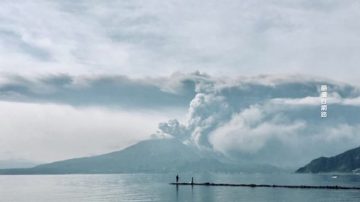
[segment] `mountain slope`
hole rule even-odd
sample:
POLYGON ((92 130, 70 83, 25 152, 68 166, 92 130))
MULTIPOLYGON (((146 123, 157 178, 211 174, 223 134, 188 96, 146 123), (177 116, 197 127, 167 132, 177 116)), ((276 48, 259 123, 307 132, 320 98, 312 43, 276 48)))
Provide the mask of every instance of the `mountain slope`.
POLYGON ((158 140, 147 140, 131 146, 123 150, 101 155, 90 157, 78 158, 55 162, 47 164, 43 164, 29 169, 8 169, 0 170, 0 173, 5 173, 14 174, 18 173, 33 174, 50 174, 73 173, 111 173, 134 172, 148 172, 165 170, 169 170, 185 163, 196 160, 201 157, 185 145, 175 140, 171 139, 162 140, 156 139, 158 140))
POLYGON ((219 158, 212 155, 201 153, 197 150, 174 139, 154 139, 140 142, 123 150, 96 156, 72 159, 39 165, 32 168, 4 169, 0 169, 0 174, 69 174, 82 173, 86 174, 105 173, 120 173, 159 172, 185 172, 187 171, 196 172, 273 172, 278 170, 272 166, 260 165, 242 165, 227 161, 223 158, 220 162, 219 158))
POLYGON ((321 157, 311 161, 311 162, 303 167, 299 168, 296 172, 299 173, 316 173, 337 172, 352 172, 360 168, 360 147, 357 147, 335 156, 327 158, 328 157, 321 157))

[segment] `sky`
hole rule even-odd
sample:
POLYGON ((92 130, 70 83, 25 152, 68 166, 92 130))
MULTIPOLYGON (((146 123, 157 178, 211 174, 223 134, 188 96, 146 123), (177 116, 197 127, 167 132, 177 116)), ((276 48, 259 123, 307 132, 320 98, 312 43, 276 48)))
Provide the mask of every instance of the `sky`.
MULTIPOLYGON (((192 143, 202 148, 209 148, 231 156, 260 160, 270 159, 259 154, 269 152, 284 153, 289 146, 301 148, 310 140, 314 145, 325 139, 329 141, 320 149, 310 148, 300 163, 306 162, 317 155, 331 155, 357 145, 356 132, 359 119, 351 111, 358 112, 359 83, 360 25, 360 2, 355 0, 336 1, 332 0, 269 0, 217 1, 213 0, 183 1, 175 0, 73 1, 69 0, 47 1, 38 0, 28 1, 5 0, 0 3, 0 159, 24 159, 41 162, 98 154, 124 148, 139 141, 164 133, 192 143), (321 83, 328 83, 332 88, 333 107, 339 118, 328 118, 327 137, 318 136, 321 132, 317 126, 318 116, 316 101, 321 83), (341 138, 341 131, 346 131, 345 138, 341 138), (309 115, 315 111, 316 117, 309 115), (287 134, 280 137, 275 134, 287 134)), ((295 152, 283 158, 292 159, 300 153, 295 152)), ((278 163, 275 158, 270 161, 278 163)))

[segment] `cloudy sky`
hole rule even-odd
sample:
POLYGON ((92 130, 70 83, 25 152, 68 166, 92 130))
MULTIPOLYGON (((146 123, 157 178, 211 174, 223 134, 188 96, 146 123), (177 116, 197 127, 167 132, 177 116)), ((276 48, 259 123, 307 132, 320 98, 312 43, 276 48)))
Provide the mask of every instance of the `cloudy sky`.
POLYGON ((207 0, 190 1, 186 0, 73 1, 69 0, 55 1, 23 1, 5 0, 0 3, 0 159, 26 159, 43 162, 106 152, 120 149, 156 134, 166 133, 203 148, 210 148, 228 155, 260 160, 270 158, 261 154, 271 151, 280 155, 290 148, 297 148, 297 152, 290 153, 283 158, 292 159, 302 152, 306 154, 301 163, 319 155, 330 155, 357 145, 356 131, 360 128, 356 113, 359 105, 360 47, 360 2, 355 0, 296 0, 292 1, 280 0, 227 0, 223 1, 207 0), (337 116, 320 123, 317 97, 320 83, 328 83, 331 87, 333 109, 337 116), (315 149, 317 144, 323 141, 328 142, 319 149, 315 149))

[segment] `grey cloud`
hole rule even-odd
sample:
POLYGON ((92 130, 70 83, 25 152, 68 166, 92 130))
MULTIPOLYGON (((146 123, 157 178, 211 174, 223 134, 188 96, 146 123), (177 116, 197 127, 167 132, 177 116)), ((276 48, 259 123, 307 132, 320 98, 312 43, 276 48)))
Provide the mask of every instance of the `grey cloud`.
POLYGON ((30 78, 18 76, 7 76, 7 81, 0 84, 0 99, 5 100, 29 102, 46 102, 61 103, 78 106, 89 106, 116 107, 145 108, 152 109, 178 107, 185 108, 188 104, 195 94, 195 81, 191 76, 187 78, 180 75, 167 78, 162 78, 132 79, 125 76, 72 76, 64 74, 58 75, 43 76, 36 78, 30 78))
POLYGON ((176 138, 185 141, 188 136, 189 131, 186 127, 185 125, 181 124, 178 120, 174 119, 171 120, 170 120, 167 122, 161 123, 160 122, 158 127, 161 132, 176 138))
POLYGON ((21 35, 12 31, 6 30, 1 30, 0 28, 0 41, 9 48, 9 50, 13 49, 13 51, 19 51, 34 58, 45 61, 48 61, 52 59, 51 53, 47 50, 44 48, 35 45, 28 42, 23 39, 21 35))

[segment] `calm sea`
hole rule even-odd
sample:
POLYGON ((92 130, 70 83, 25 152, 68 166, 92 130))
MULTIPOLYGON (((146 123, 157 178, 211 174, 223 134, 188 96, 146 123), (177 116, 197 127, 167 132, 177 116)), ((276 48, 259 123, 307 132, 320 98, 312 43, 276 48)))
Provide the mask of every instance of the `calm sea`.
MULTIPOLYGON (((175 201, 203 201, 207 202, 218 201, 249 201, 292 202, 303 201, 319 202, 344 201, 360 201, 360 191, 352 190, 313 190, 270 188, 223 187, 183 186, 176 187, 167 183, 173 182, 175 178, 175 174, 115 174, 113 175, 31 175, 9 176, 0 176, 0 201, 9 202, 78 202, 109 201, 164 201, 168 202, 175 201)), ((277 174, 205 174, 197 175, 180 173, 180 181, 190 181, 193 175, 196 182, 243 183, 258 183, 292 185, 306 184, 307 185, 333 185, 360 186, 360 176, 352 175, 342 175, 335 178, 330 175, 277 174)))

